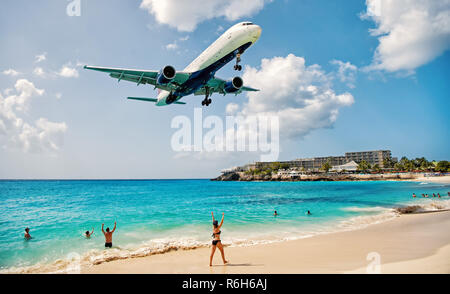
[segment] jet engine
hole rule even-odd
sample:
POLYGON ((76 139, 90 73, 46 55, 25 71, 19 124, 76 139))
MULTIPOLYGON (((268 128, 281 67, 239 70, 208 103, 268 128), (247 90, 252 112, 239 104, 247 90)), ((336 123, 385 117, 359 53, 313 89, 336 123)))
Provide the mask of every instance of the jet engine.
POLYGON ((242 78, 238 77, 234 77, 231 81, 227 81, 224 86, 224 91, 227 93, 233 93, 238 91, 242 88, 243 84, 243 82, 242 78))
POLYGON ((176 76, 176 72, 175 68, 169 65, 167 66, 165 66, 159 73, 157 77, 157 83, 160 85, 166 85, 170 83, 175 77, 176 76))

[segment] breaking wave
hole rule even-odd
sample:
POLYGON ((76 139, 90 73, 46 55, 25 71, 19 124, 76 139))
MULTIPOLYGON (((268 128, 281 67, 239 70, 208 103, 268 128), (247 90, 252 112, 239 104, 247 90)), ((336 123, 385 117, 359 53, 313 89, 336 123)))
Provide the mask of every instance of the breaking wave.
POLYGON ((342 208, 341 210, 345 211, 358 212, 383 212, 387 210, 389 210, 389 208, 377 206, 373 207, 350 207, 342 208))

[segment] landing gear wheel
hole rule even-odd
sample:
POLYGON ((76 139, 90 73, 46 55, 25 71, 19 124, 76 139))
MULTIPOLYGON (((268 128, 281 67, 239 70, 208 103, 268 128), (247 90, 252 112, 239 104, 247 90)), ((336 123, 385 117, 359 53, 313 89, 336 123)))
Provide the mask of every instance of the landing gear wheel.
POLYGON ((212 102, 213 101, 209 98, 210 96, 210 91, 209 87, 206 87, 205 91, 206 93, 205 99, 202 102, 202 106, 209 106, 212 102))
POLYGON ((235 70, 240 71, 242 70, 242 66, 238 64, 241 62, 241 56, 240 58, 241 54, 239 52, 236 57, 236 63, 234 67, 235 70))
POLYGON ((210 99, 204 98, 206 99, 202 101, 202 106, 209 106, 212 102, 212 100, 210 99))

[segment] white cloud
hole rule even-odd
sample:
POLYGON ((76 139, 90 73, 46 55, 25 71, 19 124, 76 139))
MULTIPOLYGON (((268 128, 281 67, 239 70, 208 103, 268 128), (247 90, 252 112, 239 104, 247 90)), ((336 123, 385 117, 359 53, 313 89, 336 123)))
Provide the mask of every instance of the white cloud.
POLYGON ((178 46, 176 42, 174 43, 173 43, 166 45, 166 49, 169 50, 174 50, 178 48, 178 46))
POLYGON ((189 35, 187 35, 184 37, 179 38, 179 42, 180 40, 181 42, 189 40, 189 35))
POLYGON ((334 65, 338 66, 338 70, 336 74, 337 78, 342 82, 347 84, 346 85, 350 88, 355 88, 356 76, 356 75, 358 68, 354 65, 349 62, 345 62, 338 60, 333 60, 330 62, 333 66, 334 65))
MULTIPOLYGON (((354 104, 354 98, 350 93, 336 94, 332 87, 332 78, 317 65, 306 66, 304 58, 289 54, 288 56, 262 60, 260 69, 250 67, 246 67, 243 77, 245 84, 260 89, 260 92, 247 92, 248 102, 244 104, 242 110, 236 114, 244 117, 257 116, 278 116, 280 123, 280 137, 285 138, 300 138, 316 129, 331 127, 337 119, 340 108, 354 104)), ((237 112, 236 105, 228 105, 226 111, 237 112)))
POLYGON ((166 49, 169 50, 174 50, 179 48, 178 42, 184 42, 188 40, 189 40, 189 35, 187 35, 187 36, 179 38, 179 39, 174 41, 174 42, 167 45, 166 44, 166 49))
POLYGON ((43 78, 46 77, 46 74, 43 68, 39 67, 36 67, 33 72, 34 75, 38 76, 43 78))
POLYGON ((13 69, 7 69, 9 70, 5 70, 1 73, 5 75, 14 76, 12 77, 20 75, 20 72, 17 71, 13 69))
POLYGON ((9 96, 11 92, 12 94, 13 89, 12 88, 8 88, 3 91, 4 95, 8 96, 8 94, 9 96))
POLYGON ((78 70, 75 68, 71 67, 71 64, 65 64, 67 65, 63 65, 63 66, 59 72, 58 75, 62 77, 69 78, 78 78, 79 76, 78 70))
POLYGON ((224 27, 220 25, 217 27, 216 34, 219 34, 224 31, 224 27))
POLYGON ((35 56, 35 63, 39 63, 46 60, 46 56, 47 54, 45 51, 45 53, 38 55, 35 56))
POLYGON ((71 78, 78 78, 79 76, 78 67, 82 67, 84 65, 80 62, 78 60, 76 64, 74 67, 72 62, 69 62, 63 65, 60 70, 54 71, 56 70, 49 70, 47 71, 40 67, 39 66, 34 69, 33 74, 41 78, 51 78, 53 79, 58 77, 71 78))
POLYGON ((383 70, 388 72, 405 71, 411 73, 417 68, 431 61, 442 54, 450 48, 450 0, 426 1, 428 0, 366 0, 367 12, 361 17, 364 19, 372 19, 378 26, 370 31, 372 35, 378 37, 379 45, 376 50, 372 64, 365 70, 383 70))
POLYGON ((261 10, 266 2, 271 2, 271 0, 210 0, 206 1, 202 0, 194 0, 190 1, 180 0, 142 0, 140 8, 146 10, 153 15, 158 23, 165 24, 175 28, 181 31, 194 31, 198 24, 206 20, 219 17, 224 17, 230 21, 234 21, 243 17, 247 17, 255 14, 261 10))
POLYGON ((23 116, 29 109, 31 99, 36 96, 42 96, 45 90, 36 88, 33 83, 25 79, 21 79, 16 82, 15 87, 16 94, 5 97, 0 95, 0 141, 7 146, 19 148, 26 152, 57 151, 62 143, 63 135, 67 131, 67 126, 65 122, 59 123, 51 122, 45 118, 40 118, 33 124, 26 122, 23 116))

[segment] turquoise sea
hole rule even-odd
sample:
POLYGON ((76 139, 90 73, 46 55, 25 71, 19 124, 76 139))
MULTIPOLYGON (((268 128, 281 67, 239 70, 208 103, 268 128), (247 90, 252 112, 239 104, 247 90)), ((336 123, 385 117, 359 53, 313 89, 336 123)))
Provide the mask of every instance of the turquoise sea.
POLYGON ((98 180, 84 181, 78 180, 20 181, 0 180, 0 272, 63 272, 69 267, 75 256, 84 264, 89 265, 114 259, 162 253, 172 248, 193 248, 210 245, 211 236, 211 210, 219 218, 225 212, 225 219, 222 234, 223 243, 232 246, 246 246, 259 243, 276 242, 308 237, 318 234, 354 229, 398 217, 393 208, 409 205, 420 205, 426 210, 450 208, 449 185, 413 182, 214 182, 207 180, 98 180), (117 228, 113 238, 113 248, 105 251, 101 223, 111 228, 117 220, 117 228), (412 199, 413 192, 419 196, 423 193, 440 193, 442 198, 412 199), (33 240, 25 241, 23 237, 25 227, 29 227, 33 240), (83 238, 84 231, 95 229, 92 239, 83 238), (280 213, 278 217, 273 216, 274 209, 280 213), (313 215, 305 215, 308 209, 313 215))

